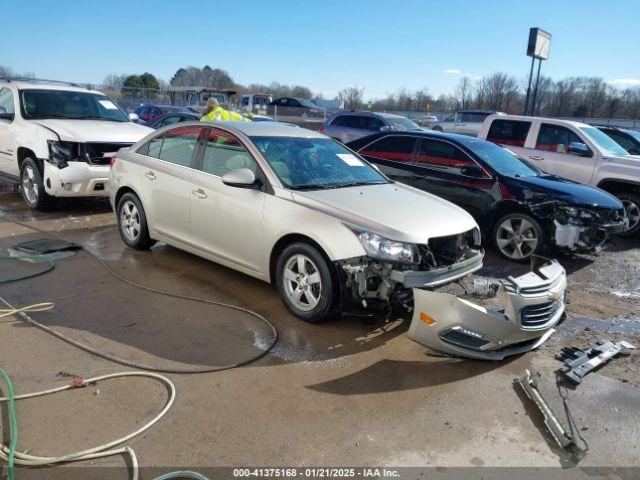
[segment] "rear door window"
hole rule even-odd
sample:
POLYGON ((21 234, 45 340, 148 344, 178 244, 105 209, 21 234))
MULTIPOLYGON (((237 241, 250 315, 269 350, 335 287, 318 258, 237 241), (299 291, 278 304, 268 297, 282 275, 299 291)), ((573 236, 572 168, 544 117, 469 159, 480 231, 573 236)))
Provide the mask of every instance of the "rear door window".
POLYGON ((214 175, 221 177, 228 172, 236 169, 245 168, 249 169, 256 174, 257 170, 257 164, 253 158, 238 139, 230 133, 216 129, 210 129, 208 133, 202 165, 202 171, 214 175))
POLYGON ((354 115, 349 115, 351 116, 346 116, 345 125, 346 127, 356 129, 360 129, 358 130, 364 129, 363 122, 364 118, 360 116, 354 115))
POLYGON ((458 175, 462 174, 460 170, 466 166, 477 165, 471 158, 455 145, 445 142, 423 138, 417 154, 417 161, 419 165, 458 175))
POLYGON ((413 154, 417 141, 416 137, 404 135, 400 136, 386 136, 377 140, 360 151, 360 154, 380 159, 396 161, 405 163, 409 163, 413 161, 413 154))
POLYGON ((171 115, 166 117, 160 122, 160 126, 164 126, 169 125, 176 123, 179 123, 181 118, 180 115, 171 115))
POLYGON ((365 128, 366 130, 375 131, 380 131, 380 130, 384 125, 383 121, 378 118, 374 117, 364 117, 365 121, 365 128))
POLYGON ((331 123, 332 126, 344 127, 346 124, 346 119, 347 117, 343 115, 339 116, 337 116, 331 123))
POLYGON ((202 130, 202 127, 194 126, 189 127, 182 127, 176 128, 165 133, 163 142, 157 155, 151 155, 152 147, 151 141, 149 147, 149 155, 176 165, 187 167, 193 166, 193 161, 198 142, 198 138, 202 130))
POLYGON ((536 145, 536 149, 549 151, 557 153, 568 153, 568 145, 573 142, 584 143, 584 141, 576 134, 568 128, 556 125, 543 123, 541 124, 536 145))
POLYGON ((0 113, 8 113, 10 114, 15 113, 15 108, 14 104, 13 95, 9 88, 2 88, 0 91, 0 113))
POLYGON ((503 145, 510 145, 520 147, 524 147, 531 126, 531 122, 510 120, 503 120, 497 119, 492 122, 486 140, 503 145))

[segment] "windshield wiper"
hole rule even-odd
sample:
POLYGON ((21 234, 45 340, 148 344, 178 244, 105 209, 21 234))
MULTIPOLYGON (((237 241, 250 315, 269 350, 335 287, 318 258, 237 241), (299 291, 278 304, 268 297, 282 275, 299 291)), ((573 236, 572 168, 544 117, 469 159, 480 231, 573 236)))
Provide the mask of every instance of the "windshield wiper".
POLYGON ((107 121, 120 122, 124 122, 124 120, 119 120, 105 117, 97 116, 84 116, 80 117, 67 117, 69 118, 81 120, 98 120, 107 121))
POLYGON ((302 184, 304 185, 299 185, 288 187, 294 190, 309 190, 324 189, 328 189, 335 188, 333 185, 329 184, 302 184))

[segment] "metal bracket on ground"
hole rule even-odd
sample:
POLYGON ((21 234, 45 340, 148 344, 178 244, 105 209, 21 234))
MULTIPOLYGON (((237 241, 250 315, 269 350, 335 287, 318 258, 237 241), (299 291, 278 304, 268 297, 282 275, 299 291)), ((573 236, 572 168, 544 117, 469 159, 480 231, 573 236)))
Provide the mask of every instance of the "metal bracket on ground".
POLYGON ((576 463, 586 456, 586 450, 580 448, 576 442, 576 438, 567 433, 561 422, 557 418, 538 389, 537 378, 540 374, 532 375, 529 370, 525 370, 523 375, 517 379, 517 383, 521 386, 528 398, 532 400, 543 415, 545 424, 558 445, 571 456, 576 463))
POLYGON ((555 357, 559 360, 566 364, 568 368, 560 373, 575 384, 580 384, 585 376, 590 372, 602 364, 607 362, 612 358, 618 354, 624 349, 634 349, 635 347, 626 341, 622 341, 614 343, 608 340, 599 340, 586 350, 582 350, 574 347, 566 347, 555 357))

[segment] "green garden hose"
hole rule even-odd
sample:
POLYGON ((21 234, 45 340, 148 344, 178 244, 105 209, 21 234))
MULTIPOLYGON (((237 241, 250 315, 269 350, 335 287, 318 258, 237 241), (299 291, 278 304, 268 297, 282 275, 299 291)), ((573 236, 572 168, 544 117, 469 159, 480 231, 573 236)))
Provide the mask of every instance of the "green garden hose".
MULTIPOLYGON (((51 271, 55 268, 55 263, 53 260, 46 258, 42 258, 47 264, 44 269, 36 272, 13 278, 5 279, 0 279, 0 284, 5 284, 28 279, 36 277, 42 275, 51 271)), ((38 258, 37 256, 0 256, 0 261, 7 260, 23 260, 32 261, 38 258)))
POLYGON ((17 418, 15 412, 15 399, 12 381, 6 372, 0 367, 0 374, 7 385, 8 393, 8 402, 10 421, 10 438, 8 458, 7 460, 8 466, 8 476, 9 480, 14 480, 14 465, 15 449, 17 444, 18 438, 17 418))

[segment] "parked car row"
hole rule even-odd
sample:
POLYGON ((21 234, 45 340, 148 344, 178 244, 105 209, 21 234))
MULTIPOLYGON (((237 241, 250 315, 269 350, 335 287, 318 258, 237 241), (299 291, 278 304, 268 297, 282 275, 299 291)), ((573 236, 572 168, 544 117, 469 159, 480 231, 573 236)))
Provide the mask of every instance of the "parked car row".
POLYGON ((635 155, 634 144, 631 139, 626 145, 631 151, 624 148, 616 139, 620 140, 620 134, 625 134, 627 139, 636 138, 637 132, 628 133, 617 129, 599 128, 575 121, 546 118, 511 115, 489 116, 479 133, 478 137, 501 145, 530 162, 546 173, 567 178, 581 183, 594 186, 613 194, 623 202, 629 224, 625 235, 632 236, 640 233, 640 157, 635 155))
MULTIPOLYGON (((388 305, 410 308, 414 292, 419 296, 421 312, 414 313, 414 320, 429 326, 421 337, 427 345, 440 351, 486 359, 498 359, 535 348, 549 337, 564 311, 566 282, 565 270, 556 262, 538 259, 528 275, 503 281, 507 303, 504 311, 492 313, 477 307, 478 314, 469 316, 465 302, 450 303, 448 295, 439 294, 426 300, 422 292, 467 276, 481 268, 484 255, 479 227, 470 213, 448 201, 387 177, 360 155, 321 133, 271 122, 204 123, 190 122, 161 128, 129 148, 120 150, 112 160, 110 196, 123 242, 135 249, 147 249, 158 240, 276 285, 286 308, 296 317, 314 323, 344 312, 353 306, 388 305), (450 313, 435 320, 423 312, 432 309, 450 313)), ((380 132, 380 138, 401 138, 398 132, 380 132)), ((496 149, 500 147, 476 140, 496 149)))
MULTIPOLYGON (((564 311, 565 272, 557 262, 539 260, 539 254, 557 250, 590 251, 601 249, 612 235, 635 232, 630 207, 611 194, 587 183, 606 187, 624 201, 621 178, 631 179, 637 161, 599 129, 579 124, 571 125, 536 118, 489 114, 480 131, 481 138, 423 130, 403 116, 365 112, 337 112, 319 133, 272 121, 234 123, 189 121, 189 112, 168 112, 149 123, 157 130, 133 123, 106 95, 70 86, 9 82, 0 83, 0 165, 3 175, 20 181, 23 196, 30 208, 47 208, 56 196, 110 196, 123 242, 136 249, 146 249, 159 240, 276 285, 287 309, 297 317, 314 323, 344 311, 351 305, 368 306, 376 303, 410 308, 415 289, 431 289, 469 275, 483 266, 482 236, 489 240, 503 257, 516 261, 533 261, 534 269, 523 278, 503 280, 511 301, 500 320, 488 315, 486 322, 500 321, 501 328, 465 324, 463 310, 434 329, 437 348, 459 353, 473 351, 477 358, 491 358, 532 348, 544 340, 564 311), (504 340, 486 332, 503 332, 504 340), (504 328, 504 317, 513 323, 504 328)), ((434 296, 433 301, 446 301, 446 296, 434 296)))

